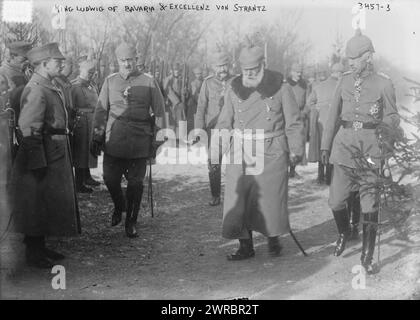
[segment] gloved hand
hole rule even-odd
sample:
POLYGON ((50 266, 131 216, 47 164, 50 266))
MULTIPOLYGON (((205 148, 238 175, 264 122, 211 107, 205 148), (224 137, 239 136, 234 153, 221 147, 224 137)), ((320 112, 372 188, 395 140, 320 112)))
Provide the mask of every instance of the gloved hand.
POLYGON ((321 150, 321 161, 323 165, 328 165, 329 163, 329 151, 327 150, 321 150))
POLYGON ((47 167, 43 167, 41 168, 33 169, 31 170, 33 174, 38 181, 42 180, 46 175, 47 173, 47 167))
POLYGON ((91 142, 90 149, 91 154, 95 157, 98 157, 100 155, 103 148, 102 145, 102 143, 96 140, 92 140, 91 142))
POLYGON ((293 165, 295 165, 299 163, 302 159, 302 156, 299 156, 292 153, 290 153, 289 160, 290 158, 290 163, 293 165))
POLYGON ((199 142, 200 140, 200 136, 196 136, 192 142, 192 146, 193 145, 199 142))

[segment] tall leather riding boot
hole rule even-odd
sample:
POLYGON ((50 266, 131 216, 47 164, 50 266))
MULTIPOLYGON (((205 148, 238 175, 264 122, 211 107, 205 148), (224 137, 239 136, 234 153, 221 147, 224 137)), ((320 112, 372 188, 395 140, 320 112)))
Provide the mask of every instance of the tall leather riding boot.
POLYGON ((318 172, 317 183, 321 185, 322 184, 323 184, 325 180, 324 171, 325 166, 320 162, 318 162, 318 172))
POLYGON ((210 188, 212 197, 212 201, 208 202, 210 206, 216 206, 220 204, 221 186, 221 166, 219 165, 212 165, 214 166, 209 166, 209 174, 210 188))
POLYGON ((351 195, 348 200, 348 208, 351 227, 350 235, 349 240, 355 240, 359 239, 359 230, 358 228, 360 220, 360 197, 359 192, 352 192, 351 195))
POLYGON ((255 251, 254 251, 252 235, 252 231, 248 231, 249 233, 249 238, 247 239, 239 239, 239 243, 240 245, 238 250, 234 253, 227 256, 228 261, 237 261, 247 259, 252 257, 255 256, 255 251))
POLYGON ((114 209, 111 220, 111 226, 115 226, 117 225, 121 222, 122 218, 122 212, 126 211, 126 203, 122 190, 120 183, 121 182, 105 181, 105 183, 113 201, 114 205, 114 209))
POLYGON ((333 165, 329 164, 327 164, 325 170, 325 181, 326 185, 328 185, 329 186, 331 182, 332 171, 333 169, 333 165))
POLYGON ((362 245, 361 264, 365 269, 367 274, 373 274, 379 272, 377 265, 373 264, 373 256, 376 242, 376 238, 378 226, 378 212, 373 212, 371 213, 364 214, 363 229, 362 241, 362 245))
POLYGON ((334 256, 340 256, 345 249, 346 242, 348 239, 350 231, 350 227, 348 211, 347 208, 344 209, 336 211, 333 210, 333 213, 334 217, 337 227, 339 235, 336 245, 334 253, 334 256))
POLYGON ((24 242, 26 246, 26 262, 28 266, 45 269, 49 269, 53 267, 52 261, 47 257, 45 247, 45 240, 44 236, 33 236, 25 235, 24 242))
POLYGON ((143 185, 138 186, 127 186, 127 213, 125 223, 125 229, 127 237, 132 238, 138 237, 136 226, 139 211, 143 192, 143 185))
POLYGON ((75 168, 75 177, 76 191, 79 193, 92 193, 93 191, 94 190, 87 186, 86 186, 84 182, 85 182, 85 169, 81 168, 75 168))
POLYGON ((294 178, 296 176, 296 172, 295 170, 296 166, 291 164, 290 164, 289 168, 290 166, 289 174, 289 178, 294 178))
POLYGON ((84 183, 89 186, 99 186, 100 184, 101 183, 93 179, 93 177, 91 175, 90 170, 89 168, 85 168, 84 171, 85 175, 84 176, 84 183))
POLYGON ((280 255, 282 248, 278 235, 273 237, 268 237, 268 246, 269 254, 274 257, 280 256, 280 255))

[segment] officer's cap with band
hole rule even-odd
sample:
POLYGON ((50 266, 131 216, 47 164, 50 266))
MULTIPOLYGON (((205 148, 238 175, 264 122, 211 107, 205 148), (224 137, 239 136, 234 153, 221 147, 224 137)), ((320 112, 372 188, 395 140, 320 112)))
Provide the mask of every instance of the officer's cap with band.
POLYGON ((31 64, 35 64, 47 59, 51 58, 54 59, 58 59, 65 60, 65 58, 61 52, 60 51, 58 45, 58 43, 54 42, 38 47, 34 48, 27 52, 27 57, 31 64))
POLYGON ((370 38, 362 34, 360 29, 357 29, 355 35, 347 42, 346 49, 346 56, 349 58, 354 59, 362 56, 364 53, 369 52, 375 52, 373 45, 373 44, 370 38))
POLYGON ((8 44, 7 47, 8 48, 10 53, 13 54, 21 56, 26 57, 27 52, 32 49, 32 44, 24 41, 16 41, 8 44))
POLYGON ((124 42, 117 47, 115 51, 115 54, 117 58, 122 60, 129 59, 135 59, 136 57, 136 49, 132 46, 124 42))
POLYGON ((228 53, 226 51, 222 50, 219 50, 215 52, 213 56, 212 63, 215 66, 221 66, 230 63, 230 57, 228 53))
POLYGON ((250 69, 258 67, 258 66, 264 59, 264 50, 262 47, 258 46, 253 43, 248 39, 247 40, 245 44, 245 45, 242 49, 239 56, 239 62, 242 69, 250 69))

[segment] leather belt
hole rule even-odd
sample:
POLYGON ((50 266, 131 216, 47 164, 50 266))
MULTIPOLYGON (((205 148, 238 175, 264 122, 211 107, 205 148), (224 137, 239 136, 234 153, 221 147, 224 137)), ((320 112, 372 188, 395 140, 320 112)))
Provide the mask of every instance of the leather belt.
POLYGON ((369 122, 353 121, 348 121, 342 120, 341 123, 342 127, 348 129, 346 128, 351 128, 355 130, 364 129, 375 129, 378 125, 378 123, 369 122))
POLYGON ((129 122, 143 122, 150 123, 151 119, 152 118, 146 119, 142 119, 134 118, 126 116, 116 115, 115 113, 111 112, 109 112, 109 116, 117 120, 129 122))
POLYGON ((245 140, 260 140, 269 139, 280 136, 284 135, 284 131, 278 131, 261 134, 256 133, 252 133, 242 132, 242 130, 234 130, 234 132, 233 134, 244 139, 245 140))
POLYGON ((70 131, 67 129, 51 128, 49 128, 43 131, 43 133, 47 135, 69 135, 70 131))

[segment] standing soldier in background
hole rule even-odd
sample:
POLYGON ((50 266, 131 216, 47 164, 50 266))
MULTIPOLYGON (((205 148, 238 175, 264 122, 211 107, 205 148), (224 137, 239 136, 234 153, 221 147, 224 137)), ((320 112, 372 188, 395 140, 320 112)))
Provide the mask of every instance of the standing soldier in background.
MULTIPOLYGON (((255 256, 252 238, 252 231, 258 231, 268 238, 268 247, 270 255, 279 256, 282 248, 278 236, 290 231, 288 208, 287 204, 288 192, 288 162, 295 163, 301 159, 304 150, 303 125, 293 92, 288 83, 283 83, 283 74, 265 68, 263 48, 252 46, 242 48, 239 58, 242 74, 234 78, 226 91, 224 105, 218 118, 216 128, 234 130, 242 135, 245 130, 253 130, 247 137, 243 136, 239 143, 234 138, 233 143, 226 141, 230 146, 230 159, 235 158, 238 153, 242 155, 240 163, 227 164, 223 216, 223 237, 230 239, 239 239, 240 247, 235 253, 228 255, 228 260, 242 260, 255 256), (243 139, 250 139, 257 143, 262 143, 264 147, 263 155, 256 155, 265 162, 262 173, 255 175, 247 174, 247 170, 255 164, 246 159, 252 158, 250 151, 243 148, 243 139), (263 137, 256 136, 256 129, 264 129, 263 137)), ((212 163, 218 163, 220 150, 212 141, 211 150, 212 163)))
POLYGON ((58 77, 63 67, 64 57, 59 50, 57 43, 50 43, 43 46, 35 48, 27 53, 29 61, 35 66, 35 72, 22 93, 22 109, 19 119, 19 123, 22 139, 12 171, 12 210, 16 231, 25 234, 26 254, 26 260, 29 265, 41 268, 50 268, 54 265, 53 261, 63 259, 62 255, 45 247, 45 236, 73 236, 80 233, 80 222, 77 209, 77 204, 73 180, 68 137, 68 115, 65 106, 65 98, 63 93, 52 81, 53 77, 58 77), (26 197, 22 202, 22 195, 26 197))
POLYGON ((350 175, 353 174, 357 175, 356 161, 351 151, 354 147, 359 150, 362 145, 364 155, 371 164, 373 170, 380 170, 382 158, 376 128, 382 122, 396 129, 399 124, 399 117, 396 105, 396 99, 394 87, 388 76, 373 71, 373 45, 370 39, 357 30, 356 35, 347 42, 346 51, 351 71, 345 73, 339 82, 335 91, 321 144, 321 155, 324 166, 330 162, 334 164, 332 179, 330 189, 329 205, 333 212, 339 235, 334 253, 337 257, 343 252, 350 233, 350 227, 347 201, 353 191, 359 190, 361 207, 363 214, 363 239, 361 259, 361 263, 368 274, 374 273, 378 270, 372 262, 378 225, 378 215, 380 196, 376 184, 376 175, 368 170, 363 177, 359 176, 360 181, 356 184, 350 175), (340 126, 336 134, 336 129, 338 122, 340 126))
MULTIPOLYGON (((309 129, 309 122, 308 115, 305 108, 306 103, 307 91, 307 85, 306 81, 302 77, 302 66, 297 63, 293 63, 290 72, 290 76, 286 80, 291 87, 295 97, 298 107, 300 111, 302 120, 304 124, 304 143, 306 144, 307 137, 309 129)), ((289 177, 292 178, 296 176, 295 167, 296 169, 296 164, 291 163, 290 168, 289 177)), ((302 160, 302 164, 306 164, 306 149, 304 152, 302 160)))
POLYGON ((119 64, 119 72, 111 75, 104 82, 94 114, 91 151, 94 156, 98 156, 102 150, 104 151, 103 170, 104 180, 114 203, 114 208, 111 225, 114 226, 120 223, 122 218, 122 212, 126 212, 125 230, 128 237, 137 237, 136 224, 143 192, 143 181, 146 171, 146 164, 152 152, 152 142, 155 125, 161 128, 166 127, 164 113, 164 101, 161 93, 154 78, 144 73, 140 73, 136 67, 136 49, 124 43, 118 46, 115 53, 119 64), (121 186, 121 181, 123 174, 128 181, 125 198, 121 186), (150 115, 150 107, 155 115, 150 115))
POLYGON ((182 83, 181 66, 177 62, 172 74, 165 78, 163 86, 164 86, 165 97, 167 98, 167 106, 170 111, 169 116, 170 125, 171 129, 175 130, 178 137, 178 133, 180 122, 186 120, 186 106, 182 102, 183 98, 182 97, 183 92, 182 83))
MULTIPOLYGON (((215 128, 220 113, 224 104, 224 95, 227 88, 233 77, 230 73, 230 56, 225 52, 216 52, 214 56, 212 67, 214 71, 214 75, 207 77, 202 84, 198 99, 197 108, 197 112, 195 118, 195 128, 206 130, 209 144, 210 146, 211 130, 215 128)), ((220 204, 221 184, 221 164, 211 164, 209 158, 209 176, 212 199, 208 205, 215 206, 220 204)))
POLYGON ((188 133, 192 130, 194 129, 194 125, 195 117, 197 110, 198 96, 199 98, 200 91, 203 81, 203 72, 201 68, 202 67, 197 67, 193 69, 193 71, 195 78, 190 84, 190 98, 188 101, 186 116, 187 118, 187 131, 188 133))
POLYGON ((323 130, 325 127, 328 116, 330 104, 336 87, 338 82, 341 77, 345 67, 339 63, 335 63, 331 69, 331 74, 329 78, 314 85, 308 99, 308 106, 310 110, 310 136, 308 156, 308 162, 318 162, 318 174, 317 181, 319 185, 325 183, 329 185, 331 176, 331 165, 323 166, 321 159, 321 141, 323 130))
POLYGON ((73 144, 73 162, 75 169, 76 186, 77 192, 84 193, 91 193, 93 190, 88 186, 98 186, 100 183, 94 180, 91 176, 89 168, 97 168, 97 157, 93 157, 90 153, 90 138, 92 131, 92 125, 93 115, 98 99, 98 91, 93 80, 96 70, 96 61, 92 60, 87 60, 80 63, 80 73, 78 77, 72 81, 72 87, 71 92, 74 110, 77 119, 73 131, 74 139, 73 144))

